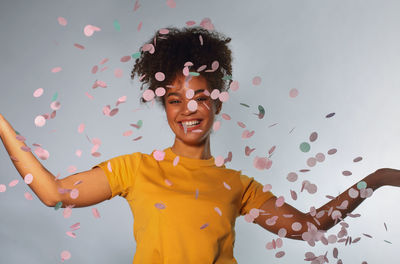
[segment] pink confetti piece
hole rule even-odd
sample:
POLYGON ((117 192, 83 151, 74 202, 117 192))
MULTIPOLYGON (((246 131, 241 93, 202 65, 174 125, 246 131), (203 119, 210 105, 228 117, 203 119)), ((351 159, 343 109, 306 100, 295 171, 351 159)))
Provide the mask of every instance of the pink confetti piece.
POLYGON ((285 254, 285 252, 284 251, 280 251, 276 253, 275 256, 277 258, 282 258, 285 254))
POLYGON ((118 108, 115 108, 111 110, 109 114, 110 118, 111 117, 117 114, 119 110, 118 108))
POLYGON ((72 208, 69 206, 68 206, 64 208, 63 213, 63 217, 65 218, 69 218, 71 216, 72 212, 72 208))
POLYGON ((228 114, 224 113, 221 115, 224 120, 231 120, 231 118, 228 114))
POLYGON ((75 186, 82 183, 84 181, 81 180, 76 181, 73 185, 75 186))
POLYGON ((249 213, 253 218, 257 218, 259 216, 260 212, 260 210, 256 208, 252 208, 249 212, 249 213))
POLYGON ((62 261, 67 260, 71 258, 71 253, 69 251, 65 250, 61 252, 61 259, 62 261))
POLYGON ((203 39, 202 35, 199 35, 199 37, 200 45, 203 46, 203 39))
POLYGON ((26 192, 25 191, 24 196, 27 200, 33 200, 33 199, 32 195, 28 192, 26 192))
POLYGON ((153 54, 155 50, 154 45, 152 44, 144 44, 142 47, 142 51, 145 52, 147 51, 151 54, 153 54))
POLYGON ((216 207, 214 207, 214 210, 221 216, 222 216, 222 212, 221 212, 220 208, 216 207))
POLYGON ((186 98, 188 99, 192 99, 194 97, 195 93, 193 89, 188 89, 185 94, 186 98))
POLYGON ((280 228, 277 234, 278 234, 278 236, 282 238, 286 236, 287 232, 288 231, 284 228, 280 228))
POLYGON ((265 184, 263 187, 263 192, 267 192, 271 190, 272 189, 272 185, 270 184, 265 184))
POLYGON ((225 182, 223 182, 224 187, 229 190, 231 190, 231 186, 225 182))
POLYGON ((166 92, 165 88, 161 87, 159 87, 155 90, 155 94, 160 97, 165 95, 166 92))
POLYGON ((292 98, 294 98, 298 96, 299 92, 296 88, 294 88, 289 91, 289 96, 292 98))
POLYGON ((75 188, 73 189, 72 189, 70 193, 70 197, 73 199, 76 199, 79 195, 79 190, 75 188))
POLYGON ((278 216, 273 216, 269 218, 265 221, 266 225, 271 226, 275 225, 278 218, 278 216))
POLYGON ((316 141, 318 137, 318 133, 316 132, 312 132, 309 137, 310 142, 312 142, 316 141))
POLYGON ((191 20, 184 23, 188 26, 192 26, 196 24, 196 22, 191 20))
POLYGON ((232 83, 230 85, 230 89, 233 91, 237 91, 239 88, 239 82, 237 81, 232 81, 232 83))
POLYGON ((165 76, 163 72, 158 72, 155 74, 155 78, 157 81, 161 81, 160 82, 165 80, 165 76))
POLYGON ((353 159, 353 162, 358 162, 362 160, 362 157, 357 157, 353 159))
POLYGON ((345 176, 351 176, 352 174, 350 171, 346 170, 342 172, 342 175, 345 176))
POLYGON ((221 126, 221 122, 219 121, 215 121, 213 125, 213 129, 214 131, 218 131, 219 130, 221 126))
POLYGON ((325 155, 322 153, 317 153, 315 156, 317 162, 323 162, 325 159, 325 155))
POLYGON ((214 89, 211 93, 210 95, 211 99, 215 100, 215 99, 219 98, 220 92, 218 89, 214 89))
POLYGON ((78 133, 83 133, 85 128, 85 124, 83 123, 81 123, 78 127, 78 133))
POLYGON ((229 100, 229 93, 225 91, 221 93, 220 93, 218 98, 220 98, 218 99, 222 102, 225 102, 229 100))
POLYGON ((41 96, 43 94, 44 90, 43 88, 39 88, 35 90, 33 94, 34 97, 37 98, 41 96))
POLYGON ((210 224, 206 223, 204 224, 199 228, 202 229, 203 229, 209 226, 209 225, 210 224))
POLYGON ((261 77, 257 76, 253 78, 252 81, 253 85, 257 86, 261 84, 261 77))
POLYGON ((294 172, 289 172, 291 173, 288 173, 287 177, 286 177, 288 181, 293 182, 294 182, 298 179, 298 175, 294 172))
POLYGON ((70 228, 72 231, 76 230, 80 228, 80 223, 78 222, 70 226, 70 228))
POLYGON ((0 184, 0 193, 7 191, 6 190, 6 185, 2 184, 0 184))
POLYGON ((67 20, 65 18, 60 16, 60 17, 57 18, 58 22, 61 26, 66 26, 67 24, 67 20))
POLYGON ((294 222, 291 226, 292 230, 295 231, 300 231, 302 227, 302 224, 298 222, 294 222))
POLYGON ((204 65, 200 66, 197 70, 197 72, 200 72, 206 69, 207 67, 207 65, 204 65))
POLYGON ((211 30, 210 31, 214 30, 214 25, 212 23, 210 18, 205 18, 200 22, 200 26, 207 30, 211 30))
POLYGON ((165 156, 165 152, 164 152, 160 150, 155 150, 153 153, 153 158, 154 156, 155 160, 160 161, 164 160, 165 156))
POLYGON ((28 184, 32 183, 33 179, 33 175, 29 173, 26 175, 25 174, 24 181, 27 185, 28 184))
POLYGON ((82 45, 77 43, 72 44, 75 45, 73 46, 79 49, 83 50, 86 48, 82 45))
POLYGON ((255 150, 255 148, 251 148, 247 146, 245 148, 245 155, 248 156, 255 150))
POLYGON ((337 149, 333 148, 329 150, 328 150, 327 154, 330 155, 332 155, 336 153, 337 151, 337 149))
POLYGON ((123 70, 119 68, 118 68, 114 70, 114 76, 117 78, 121 78, 123 75, 123 70))
POLYGON ((200 190, 196 189, 195 194, 195 199, 197 199, 199 195, 199 191, 200 190))
POLYGON ((198 108, 198 103, 194 100, 190 100, 187 105, 188 110, 192 112, 195 112, 198 108))
POLYGON ((53 73, 57 73, 61 71, 63 69, 60 67, 56 67, 52 68, 51 72, 53 73))
POLYGON ((172 186, 173 185, 171 181, 169 179, 165 179, 165 181, 164 181, 167 186, 172 186))
POLYGON ((242 138, 245 139, 252 137, 254 135, 255 131, 244 130, 242 133, 242 138))
POLYGON ((82 153, 82 150, 79 150, 79 149, 75 151, 75 155, 79 157, 81 157, 82 153))
POLYGON ((239 127, 244 128, 246 128, 246 125, 242 122, 238 121, 237 123, 239 127))
POLYGON ((169 30, 165 28, 163 28, 159 30, 159 33, 163 35, 165 35, 169 33, 169 30))
POLYGON ((96 65, 92 67, 91 72, 92 74, 96 74, 98 70, 98 66, 96 65))
POLYGON ((49 157, 49 152, 46 150, 40 147, 36 147, 34 150, 35 154, 41 159, 43 160, 47 160, 49 157))
POLYGON ((156 203, 155 206, 157 209, 165 209, 166 208, 165 204, 161 203, 156 203))
POLYGON ((143 137, 141 136, 138 137, 134 139, 133 140, 133 141, 137 141, 141 139, 143 137))
POLYGON ((310 167, 314 167, 316 165, 317 161, 314 157, 311 157, 307 159, 307 165, 310 167))
POLYGON ((143 97, 145 101, 151 101, 154 97, 155 95, 153 91, 149 89, 148 89, 144 91, 142 97, 143 97))
POLYGON ((60 102, 56 101, 55 101, 51 103, 50 106, 52 110, 59 110, 61 106, 60 102))
POLYGON ((93 96, 86 92, 85 91, 85 95, 90 99, 92 100, 95 98, 93 96))
POLYGON ((101 217, 100 216, 98 209, 94 208, 91 209, 92 211, 93 216, 97 219, 101 217))
POLYGON ((126 62, 130 61, 132 57, 128 55, 126 56, 121 57, 120 61, 122 62, 126 62))
POLYGON ((245 221, 249 223, 252 223, 254 221, 254 217, 249 214, 246 214, 244 217, 245 221))
POLYGON ((178 164, 179 160, 179 156, 176 156, 173 161, 173 166, 176 166, 178 164))
POLYGON ((74 166, 72 165, 68 167, 67 171, 70 173, 73 173, 78 169, 74 166))
POLYGON ((34 121, 34 122, 37 127, 43 127, 45 125, 46 121, 46 119, 41 115, 40 115, 36 117, 34 121))
POLYGON ((71 231, 67 231, 66 233, 69 237, 76 238, 76 234, 71 231))
POLYGON ((222 166, 224 163, 224 157, 222 156, 217 156, 215 159, 215 165, 218 167, 222 166))
POLYGON ((132 135, 133 133, 133 131, 132 130, 128 130, 124 132, 123 135, 123 136, 128 137, 132 135))
POLYGON ((93 35, 95 33, 93 32, 100 31, 101 31, 101 29, 95 26, 91 25, 86 25, 84 28, 84 32, 85 36, 89 37, 93 35))
POLYGON ((297 194, 294 190, 290 190, 291 196, 291 197, 293 200, 297 200, 297 194))
POLYGON ((283 196, 279 196, 276 200, 275 202, 275 206, 278 207, 280 207, 284 205, 285 201, 284 197, 283 196))
POLYGON ((139 0, 136 0, 135 2, 133 11, 137 11, 140 7, 142 5, 139 4, 139 0))

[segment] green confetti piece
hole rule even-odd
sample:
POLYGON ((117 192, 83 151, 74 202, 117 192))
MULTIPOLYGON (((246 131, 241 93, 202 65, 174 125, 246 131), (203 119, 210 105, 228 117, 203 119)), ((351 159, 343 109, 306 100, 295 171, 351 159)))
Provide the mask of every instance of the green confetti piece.
POLYGON ((251 107, 250 106, 244 103, 240 103, 240 105, 247 107, 251 107))
POLYGON ((18 131, 14 130, 17 135, 21 135, 20 134, 18 131))
POLYGON ((118 21, 119 20, 114 20, 113 25, 114 23, 114 28, 118 31, 120 31, 120 25, 118 21))
POLYGON ((306 152, 310 151, 310 144, 306 142, 304 142, 300 144, 300 149, 302 152, 306 152))
POLYGON ((258 115, 259 119, 262 119, 263 118, 265 114, 265 110, 262 105, 260 105, 258 106, 259 114, 258 115))
POLYGON ((232 78, 232 76, 230 75, 226 75, 221 79, 226 80, 231 80, 232 78))
POLYGON ((56 101, 58 97, 58 92, 57 92, 53 95, 52 100, 52 102, 56 101))
POLYGON ((367 183, 365 181, 361 181, 357 183, 357 187, 359 190, 364 189, 367 187, 367 183))
POLYGON ((390 244, 392 244, 392 242, 385 240, 383 241, 390 244))
POLYGON ((131 55, 132 57, 132 58, 136 59, 140 58, 141 54, 140 52, 137 52, 131 55))
POLYGON ((189 72, 190 75, 194 76, 198 76, 201 74, 197 72, 189 72))
POLYGON ((62 204, 62 202, 60 201, 55 205, 54 209, 57 210, 61 208, 62 204))
POLYGON ((137 125, 140 127, 138 128, 142 127, 143 123, 142 119, 141 121, 140 119, 137 123, 137 125))

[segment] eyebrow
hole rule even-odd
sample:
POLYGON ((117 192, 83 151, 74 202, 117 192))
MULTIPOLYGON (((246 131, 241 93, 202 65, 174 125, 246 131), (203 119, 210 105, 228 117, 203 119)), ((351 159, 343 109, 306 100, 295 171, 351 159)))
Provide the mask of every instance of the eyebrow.
MULTIPOLYGON (((174 96, 180 96, 180 94, 175 92, 172 92, 168 94, 167 97, 172 96, 176 95, 174 96)), ((197 94, 201 93, 205 91, 204 89, 198 89, 200 90, 196 90, 194 94, 196 95, 197 94)))

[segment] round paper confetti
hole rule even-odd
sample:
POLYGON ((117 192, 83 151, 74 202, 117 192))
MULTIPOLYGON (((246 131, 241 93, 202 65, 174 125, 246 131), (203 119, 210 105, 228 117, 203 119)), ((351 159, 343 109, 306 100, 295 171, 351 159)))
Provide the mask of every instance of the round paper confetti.
POLYGON ((267 192, 271 190, 272 189, 272 185, 270 184, 265 184, 263 187, 263 192, 267 192))
POLYGON ((326 118, 329 118, 334 116, 335 114, 336 113, 331 113, 327 115, 326 114, 326 118))
POLYGON ((210 95, 211 99, 215 100, 215 99, 219 98, 220 92, 218 89, 214 89, 211 93, 210 95))
POLYGON ((204 229, 204 228, 208 227, 208 225, 210 224, 207 223, 203 224, 200 228, 200 229, 204 229))
POLYGON ((229 190, 231 190, 231 189, 230 185, 225 182, 223 182, 224 187, 229 190))
POLYGON ((53 73, 57 73, 61 71, 63 69, 60 67, 56 67, 52 68, 51 72, 53 73))
POLYGON ((172 186, 173 185, 171 181, 169 179, 165 179, 165 181, 164 181, 167 186, 172 186))
POLYGON ((155 206, 156 208, 160 209, 164 209, 167 207, 162 203, 156 203, 155 206))
POLYGON ((218 99, 222 102, 225 102, 229 100, 229 93, 225 91, 221 93, 220 93, 218 98, 220 98, 218 99))
POLYGON ((302 227, 302 224, 298 222, 294 222, 291 227, 294 231, 300 231, 302 227))
POLYGON ((215 165, 218 167, 222 166, 224 163, 224 157, 222 156, 217 156, 215 159, 215 165))
POLYGON ((237 81, 233 81, 230 85, 230 89, 234 91, 237 91, 239 88, 239 82, 237 81))
POLYGON ((221 115, 224 120, 231 120, 231 118, 228 114, 224 113, 221 115))
POLYGON ((359 193, 356 189, 352 188, 350 189, 349 189, 348 193, 350 197, 354 199, 358 197, 359 193))
POLYGON ((278 232, 278 236, 281 237, 281 238, 286 236, 287 232, 288 231, 284 228, 280 228, 278 232))
POLYGON ((313 132, 311 133, 309 138, 310 142, 313 142, 317 140, 318 136, 317 132, 313 132))
POLYGON ((24 180, 26 184, 28 184, 32 183, 33 179, 33 175, 29 173, 30 174, 25 175, 24 180))
POLYGON ((145 100, 146 101, 151 101, 154 97, 155 95, 153 91, 149 89, 148 89, 144 91, 142 96, 145 100))
POLYGON ((221 126, 221 122, 219 121, 215 121, 213 125, 213 129, 214 131, 218 131, 219 130, 221 126))
POLYGON ((306 142, 304 142, 300 144, 300 149, 302 152, 306 152, 310 151, 310 144, 306 142))
POLYGON ((322 153, 317 153, 315 157, 318 163, 319 162, 323 162, 325 159, 325 155, 322 153))
POLYGON ((43 88, 39 88, 35 90, 33 94, 34 97, 37 98, 41 96, 43 94, 44 90, 43 88))
POLYGON ((76 199, 79 195, 79 190, 75 188, 71 190, 73 191, 70 192, 70 196, 72 199, 76 199))
POLYGON ((155 94, 160 97, 165 95, 166 92, 165 88, 161 87, 159 87, 155 90, 155 94))
POLYGON ((6 185, 2 184, 0 184, 0 193, 3 192, 7 191, 6 190, 6 185))
POLYGON ((119 68, 118 68, 114 70, 114 76, 117 78, 121 78, 123 75, 123 70, 119 68))
POLYGON ((159 33, 164 35, 169 33, 169 30, 165 28, 162 29, 161 30, 160 28, 159 33))
POLYGON ((367 187, 367 183, 365 181, 361 181, 357 183, 357 187, 359 190, 364 189, 367 187))
POLYGON ((196 101, 194 100, 190 100, 187 105, 188 110, 192 112, 196 111, 198 107, 198 105, 196 101))
POLYGON ((43 127, 45 125, 46 121, 46 119, 41 115, 40 115, 36 117, 34 121, 34 122, 37 127, 43 127))
POLYGON ((66 26, 67 24, 67 20, 63 17, 58 17, 57 19, 59 24, 63 26, 66 26))
POLYGON ((310 157, 307 161, 307 165, 310 167, 314 167, 315 166, 317 161, 314 157, 310 157))
POLYGON ((27 200, 33 200, 33 199, 32 195, 28 192, 26 192, 25 191, 24 196, 27 200))
POLYGON ((153 158, 154 156, 155 160, 160 161, 164 160, 165 154, 165 152, 159 150, 155 150, 153 153, 153 158))
POLYGON ((336 153, 337 151, 337 149, 333 148, 329 150, 328 150, 327 154, 330 155, 332 155, 336 153))
POLYGON ((9 183, 9 187, 13 187, 17 185, 19 182, 19 180, 14 180, 9 183))
POLYGON ((156 80, 162 82, 160 81, 164 81, 165 77, 164 73, 160 72, 157 72, 155 75, 156 80))
POLYGON ((60 209, 62 205, 62 202, 60 201, 58 202, 57 203, 54 208, 56 210, 60 209))
POLYGON ((257 76, 253 78, 252 81, 253 85, 256 85, 257 86, 261 84, 261 77, 257 76))
POLYGON ((294 88, 289 91, 289 95, 292 99, 293 98, 297 97, 299 93, 297 89, 295 88, 294 88))
POLYGON ((61 259, 62 261, 67 260, 71 258, 71 253, 69 251, 65 250, 61 252, 61 259))
POLYGON ((298 179, 298 175, 294 172, 290 172, 287 176, 288 177, 286 177, 288 181, 293 182, 294 182, 298 179))
POLYGON ((350 171, 346 170, 342 172, 343 176, 351 176, 352 174, 350 171))
POLYGON ((275 203, 276 207, 280 207, 283 206, 284 202, 285 204, 285 200, 283 196, 281 196, 277 198, 275 203))
POLYGON ((193 89, 188 89, 185 94, 187 99, 192 99, 195 93, 193 89))

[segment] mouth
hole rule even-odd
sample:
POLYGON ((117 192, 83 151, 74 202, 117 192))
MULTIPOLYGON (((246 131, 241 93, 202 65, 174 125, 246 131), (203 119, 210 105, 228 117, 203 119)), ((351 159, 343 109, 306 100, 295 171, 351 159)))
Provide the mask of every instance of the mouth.
POLYGON ((186 132, 190 132, 199 128, 202 121, 203 120, 196 119, 198 120, 194 120, 182 121, 178 122, 179 126, 186 132))

